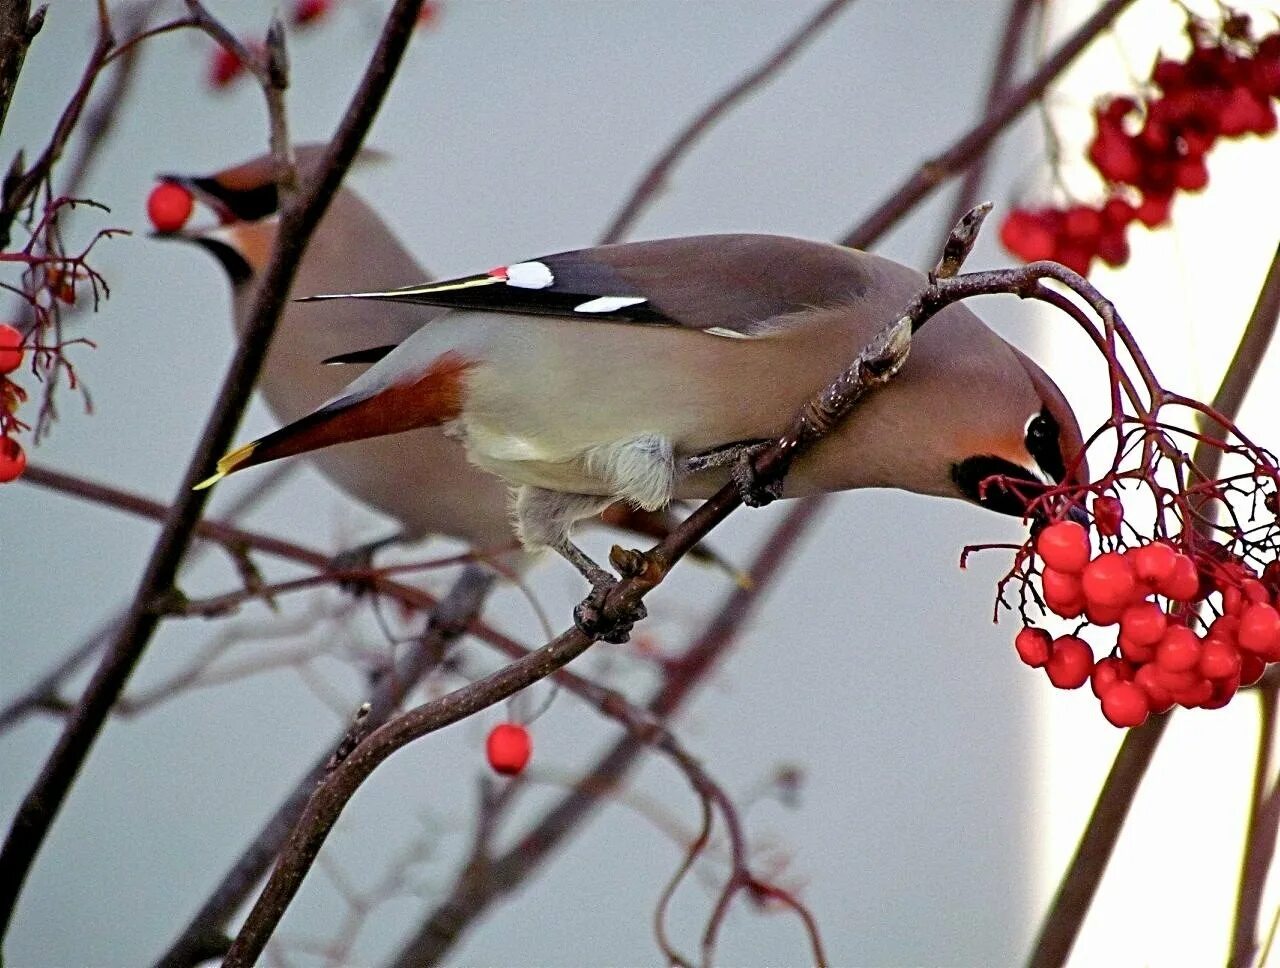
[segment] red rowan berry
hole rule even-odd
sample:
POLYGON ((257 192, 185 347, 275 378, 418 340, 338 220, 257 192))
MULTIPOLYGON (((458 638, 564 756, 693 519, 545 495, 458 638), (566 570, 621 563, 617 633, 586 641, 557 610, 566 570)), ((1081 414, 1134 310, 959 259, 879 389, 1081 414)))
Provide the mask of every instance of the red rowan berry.
POLYGON ((1123 728, 1140 726, 1147 720, 1150 711, 1148 697, 1142 688, 1131 682, 1118 681, 1101 698, 1101 706, 1104 717, 1115 726, 1123 728))
POLYGON ((162 182, 153 188, 148 197, 146 205, 149 218, 156 231, 162 233, 172 233, 181 229, 191 215, 194 205, 193 197, 185 187, 171 182, 162 182))
POLYGON ((531 738, 526 728, 522 725, 514 723, 503 723, 493 727, 486 740, 486 753, 489 764, 497 773, 505 775, 515 775, 523 771, 531 756, 531 738))
POLYGON ((22 334, 13 326, 6 324, 0 324, 0 375, 12 372, 21 366, 24 355, 22 334))
POLYGON ((1061 689, 1077 689, 1089 680, 1093 667, 1093 654, 1087 643, 1075 636, 1067 635, 1054 640, 1052 647, 1052 653, 1045 667, 1048 677, 1054 686, 1061 689))

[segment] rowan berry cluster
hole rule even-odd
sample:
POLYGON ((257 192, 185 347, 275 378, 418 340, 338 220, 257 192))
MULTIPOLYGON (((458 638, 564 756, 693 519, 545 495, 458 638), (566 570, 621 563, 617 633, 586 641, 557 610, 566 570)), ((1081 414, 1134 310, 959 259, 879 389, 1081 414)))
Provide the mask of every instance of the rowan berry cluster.
POLYGON ((1154 64, 1146 91, 1136 96, 1114 96, 1095 107, 1096 133, 1087 150, 1088 159, 1105 182, 1107 195, 1100 203, 1013 209, 1001 227, 1001 241, 1009 252, 1025 261, 1054 260, 1085 276, 1097 258, 1111 266, 1122 266, 1129 260, 1128 228, 1136 222, 1153 229, 1168 224, 1173 200, 1178 191, 1194 193, 1208 186, 1207 156, 1219 139, 1272 134, 1278 125, 1274 99, 1280 98, 1280 30, 1255 40, 1248 15, 1230 14, 1219 25, 1192 18, 1186 28, 1192 46, 1184 61, 1162 56, 1154 64))
MULTIPOLYGON (((1177 542, 1154 540, 1093 554, 1087 530, 1075 521, 1060 521, 1042 529, 1034 544, 1041 564, 1040 579, 1045 608, 1063 618, 1085 620, 1077 632, 1053 638, 1047 631, 1029 624, 1018 633, 1014 644, 1021 659, 1030 666, 1044 668, 1054 687, 1073 690, 1090 681, 1107 720, 1120 728, 1141 725, 1151 712, 1164 713, 1174 706, 1213 709, 1225 706, 1240 688, 1258 681, 1268 663, 1280 660, 1280 561, 1272 560, 1260 573, 1213 542, 1179 548, 1177 542), (1084 627, 1118 629, 1115 648, 1099 661, 1081 633, 1084 627), (1215 617, 1204 628, 1194 628, 1196 603, 1206 603, 1215 617)), ((1095 502, 1094 524, 1100 535, 1106 533, 1095 502)))

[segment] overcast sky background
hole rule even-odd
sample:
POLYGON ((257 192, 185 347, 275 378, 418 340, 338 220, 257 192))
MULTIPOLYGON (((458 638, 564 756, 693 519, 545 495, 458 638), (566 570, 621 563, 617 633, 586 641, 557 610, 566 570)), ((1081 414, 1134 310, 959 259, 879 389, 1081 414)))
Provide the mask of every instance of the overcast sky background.
MULTIPOLYGON (((1022 955, 1120 735, 1100 718, 1091 697, 1056 694, 1015 661, 1011 625, 989 623, 997 556, 957 570, 964 543, 1017 539, 1018 524, 957 503, 871 491, 839 497, 729 657, 680 722, 677 732, 727 790, 744 794, 782 763, 800 763, 808 778, 797 810, 762 801, 747 814, 751 833, 783 847, 838 964, 1010 964, 1022 955)), ((351 178, 431 271, 449 275, 591 243, 668 137, 810 15, 813 2, 452 2, 414 45, 369 140, 393 158, 351 178)), ((112 722, 79 779, 29 880, 6 953, 14 966, 147 964, 169 941, 332 734, 341 717, 288 670, 186 695, 139 718, 112 722)), ((680 167, 633 237, 748 230, 830 239, 844 233, 914 167, 975 121, 1007 4, 993 0, 859 0, 778 79, 727 118, 680 167)), ((97 408, 90 418, 65 394, 62 421, 31 459, 168 500, 173 494, 232 351, 227 285, 200 251, 147 239, 143 203, 157 171, 210 172, 265 150, 264 110, 251 84, 216 97, 204 85, 209 41, 179 33, 148 45, 136 87, 86 191, 114 211, 78 224, 128 226, 139 234, 103 245, 96 264, 112 283, 112 298, 83 329, 100 347, 76 356, 97 408)), ((1111 294, 1152 342, 1174 385, 1204 392, 1257 288, 1273 243, 1275 146, 1239 145, 1176 231, 1135 246, 1134 284, 1111 294), (1241 226, 1226 238, 1212 218, 1246 205, 1260 245, 1241 226)), ((0 701, 22 690, 130 595, 157 531, 153 525, 22 484, 1 493, 0 701)), ((608 806, 540 877, 469 935, 454 960, 470 964, 656 963, 650 913, 681 851, 634 811, 608 806)), ((324 851, 359 884, 369 884, 430 817, 441 833, 427 885, 447 885, 468 839, 485 731, 504 714, 498 708, 407 748, 382 767, 349 807, 324 851)), ((385 4, 350 0, 328 26, 294 38, 290 117, 298 141, 328 137, 361 71, 385 4)), ((28 59, 0 153, 41 144, 79 74, 90 41, 88 4, 56 3, 28 59)), ((389 529, 304 469, 249 517, 252 527, 336 550, 389 529)), ((1042 361, 1083 411, 1097 416, 1098 374, 1068 327, 1043 325, 1033 309, 1005 300, 980 307, 991 323, 1042 361)), ((1136 901, 1126 920, 1092 921, 1081 950, 1109 951, 1116 926, 1141 940, 1133 953, 1148 964, 1207 964, 1222 949, 1220 924, 1172 920, 1136 901)), ((612 728, 564 694, 535 725, 534 778, 569 777, 615 737, 612 728)), ((1229 799, 1244 796, 1243 776, 1219 745, 1251 742, 1251 709, 1230 709, 1170 734, 1228 773, 1165 773, 1172 788, 1154 816, 1220 778, 1229 799)), ((682 646, 728 591, 721 575, 683 566, 650 601, 649 631, 668 647, 682 646)), ((799 963, 808 955, 796 922, 737 904, 723 934, 723 964, 799 963)), ((38 719, 0 738, 0 812, 9 817, 56 738, 60 723, 38 719)), ((1043 183, 1039 121, 1031 115, 1001 144, 986 193, 1004 207, 1043 183)), ((138 688, 162 680, 222 627, 194 620, 166 622, 133 681, 138 688)), ((879 251, 922 268, 931 263, 950 197, 944 193, 890 235, 879 251)), ((317 868, 281 928, 283 938, 323 937, 344 909, 317 868)), ((362 963, 395 952, 425 901, 409 898, 377 909, 355 948, 362 963)), ((743 563, 787 508, 738 512, 715 535, 716 545, 743 563)), ((681 775, 651 756, 636 785, 691 825, 698 808, 681 775)), ((1125 84, 1112 41, 1056 105, 1079 122, 1102 83, 1125 84)), ((570 569, 549 560, 531 579, 558 627, 584 590, 570 569)), ((577 663, 643 695, 649 674, 602 644, 577 663)), ((688 885, 673 908, 675 938, 696 951, 708 895, 688 885)), ((487 614, 531 644, 542 640, 525 601, 504 588, 487 614)), ((1139 0, 1132 24, 1148 46, 1177 36, 1170 3, 1139 0)), ((181 580, 193 597, 233 588, 235 573, 214 553, 181 580)), ((360 701, 360 677, 329 660, 316 664, 348 711, 360 701)), ((275 614, 252 606, 230 621, 270 630, 307 610, 299 597, 275 614)), ((211 6, 247 32, 265 25, 268 5, 222 2, 211 6)), ((1234 826, 1202 884, 1232 883, 1234 826)), ((365 609, 361 622, 323 631, 383 647, 365 609)), ((275 426, 256 402, 237 439, 275 426)), ((551 782, 536 785, 520 817, 560 794, 551 782)), ((214 496, 214 515, 251 482, 230 481, 214 496)), ((1002 263, 989 231, 971 264, 1002 263)), ((495 662, 480 645, 466 645, 477 669, 495 662)))

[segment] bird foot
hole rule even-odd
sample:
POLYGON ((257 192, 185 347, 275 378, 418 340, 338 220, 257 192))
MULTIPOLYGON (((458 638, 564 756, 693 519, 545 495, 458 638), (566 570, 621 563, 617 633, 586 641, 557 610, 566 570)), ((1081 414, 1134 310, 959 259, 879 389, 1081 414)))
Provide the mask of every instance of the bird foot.
POLYGON ((739 496, 746 506, 756 508, 765 506, 782 497, 784 482, 780 479, 767 483, 761 483, 756 473, 753 461, 756 455, 770 444, 764 443, 743 450, 731 469, 730 476, 738 491, 739 496))
POLYGON ((684 458, 682 468, 685 474, 699 473, 716 468, 729 467, 731 479, 735 485, 744 504, 750 507, 761 507, 771 503, 782 496, 783 484, 781 480, 766 485, 759 482, 753 463, 754 459, 772 443, 767 440, 737 442, 721 446, 684 458))
POLYGON ((592 592, 573 610, 575 624, 585 635, 614 644, 621 644, 628 641, 635 623, 647 617, 647 610, 642 601, 621 609, 617 607, 606 609, 606 600, 610 591, 618 584, 617 579, 606 574, 592 579, 592 592))

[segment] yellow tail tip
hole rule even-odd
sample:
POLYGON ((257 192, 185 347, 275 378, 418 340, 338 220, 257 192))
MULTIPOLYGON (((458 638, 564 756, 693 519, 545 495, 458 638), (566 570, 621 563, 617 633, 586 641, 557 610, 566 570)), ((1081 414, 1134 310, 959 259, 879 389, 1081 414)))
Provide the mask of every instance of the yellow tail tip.
POLYGON ((224 455, 216 464, 216 473, 194 486, 193 490, 202 490, 210 488, 224 477, 233 472, 248 460, 258 446, 256 440, 224 455))

